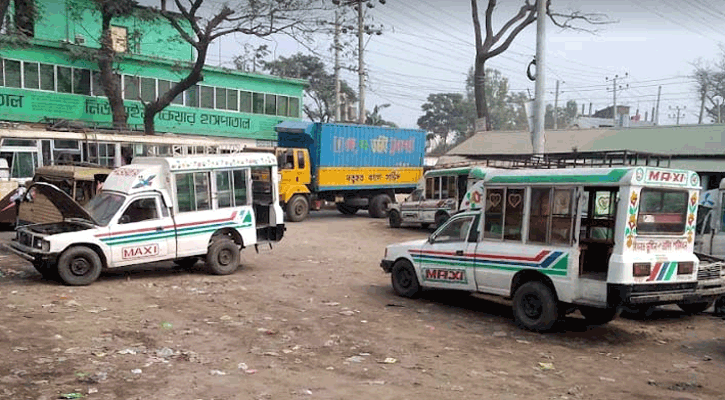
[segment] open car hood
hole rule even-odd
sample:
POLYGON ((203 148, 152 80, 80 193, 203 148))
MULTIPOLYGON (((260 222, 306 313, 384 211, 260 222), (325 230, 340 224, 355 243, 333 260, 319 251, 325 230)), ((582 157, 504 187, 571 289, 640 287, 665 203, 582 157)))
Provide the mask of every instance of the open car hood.
MULTIPOLYGON (((21 207, 30 205, 34 203, 40 206, 46 199, 50 202, 49 206, 53 206, 64 220, 73 219, 81 219, 97 225, 89 213, 68 195, 57 187, 51 184, 40 182, 34 182, 28 189, 26 193, 23 197, 23 203, 21 203, 21 207)), ((32 215, 24 217, 34 219, 32 215)), ((42 220, 42 216, 38 215, 37 217, 42 220)), ((45 210, 37 210, 36 212, 42 212, 45 210)), ((40 222, 42 221, 26 221, 28 222, 40 222)))

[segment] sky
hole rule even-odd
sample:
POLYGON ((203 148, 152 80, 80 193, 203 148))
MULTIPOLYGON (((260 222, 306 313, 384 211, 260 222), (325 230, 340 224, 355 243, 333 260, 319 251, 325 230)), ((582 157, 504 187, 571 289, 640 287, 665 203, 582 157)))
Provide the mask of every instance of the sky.
MULTIPOLYGON (((575 10, 587 13, 602 13, 615 23, 595 26, 579 23, 581 28, 596 29, 595 33, 564 30, 547 21, 545 78, 547 103, 554 104, 556 84, 559 80, 559 107, 571 100, 576 100, 580 113, 583 103, 588 114, 590 102, 593 111, 610 106, 613 100, 612 78, 618 76, 617 104, 630 106, 632 115, 638 109, 643 118, 656 104, 658 89, 661 85, 659 125, 675 124, 678 107, 681 124, 697 123, 700 106, 692 76, 695 60, 714 62, 720 57, 719 43, 725 43, 722 22, 725 18, 725 2, 717 0, 644 0, 633 1, 552 0, 552 8, 559 12, 575 10)), ((475 57, 474 37, 470 0, 386 0, 384 5, 377 0, 370 0, 376 7, 366 9, 368 21, 381 28, 383 34, 366 37, 364 59, 368 76, 366 84, 366 107, 369 111, 376 105, 391 104, 380 112, 383 118, 406 128, 417 128, 417 119, 423 114, 421 107, 430 93, 465 93, 465 79, 475 57)), ((319 56, 332 69, 334 59, 331 50, 333 35, 319 34, 312 47, 302 45, 287 37, 277 36, 264 40, 237 35, 226 36, 212 46, 206 63, 231 67, 234 56, 241 53, 244 43, 266 43, 273 52, 271 58, 302 52, 319 56)), ((498 69, 509 80, 511 90, 534 93, 534 82, 526 78, 526 67, 536 53, 536 23, 532 23, 520 34, 506 52, 488 61, 486 67, 498 69)), ((494 16, 494 31, 498 30, 523 5, 523 0, 499 0, 494 16)), ((343 70, 342 78, 357 91, 358 81, 356 72, 343 70)), ((487 0, 479 0, 480 17, 483 22, 487 0)), ((357 66, 357 58, 348 57, 343 60, 344 65, 357 66)), ((352 9, 347 9, 347 22, 356 22, 352 9)), ((349 33, 343 37, 356 45, 356 38, 349 33)))

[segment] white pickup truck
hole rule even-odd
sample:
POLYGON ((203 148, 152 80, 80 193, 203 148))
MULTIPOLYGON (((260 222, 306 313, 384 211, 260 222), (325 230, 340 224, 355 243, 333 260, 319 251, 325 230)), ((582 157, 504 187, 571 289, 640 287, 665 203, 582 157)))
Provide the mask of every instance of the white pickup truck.
MULTIPOLYGON (((720 182, 719 189, 708 190, 701 194, 698 210, 697 223, 696 221, 697 230, 695 238, 695 251, 702 262, 698 276, 699 286, 704 289, 725 286, 725 221, 724 202, 725 190, 725 178, 720 182)), ((725 295, 721 295, 714 302, 715 314, 725 316, 725 295)))
POLYGON ((170 259, 181 266, 192 265, 202 257, 213 274, 231 274, 238 268, 241 249, 281 240, 285 230, 282 210, 279 204, 277 162, 272 154, 248 154, 195 156, 167 158, 135 158, 132 164, 115 169, 108 176, 101 191, 83 209, 67 195, 51 184, 37 183, 28 188, 25 200, 47 208, 44 212, 57 215, 58 222, 26 225, 18 228, 16 239, 9 244, 12 251, 32 262, 35 268, 46 278, 58 278, 67 285, 88 285, 98 278, 102 270, 170 259))

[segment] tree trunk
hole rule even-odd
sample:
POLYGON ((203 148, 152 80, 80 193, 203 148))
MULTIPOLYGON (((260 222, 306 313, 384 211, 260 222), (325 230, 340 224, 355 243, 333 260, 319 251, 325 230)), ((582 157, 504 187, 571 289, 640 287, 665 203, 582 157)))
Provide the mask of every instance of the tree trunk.
POLYGON ((145 134, 150 135, 155 133, 155 115, 166 108, 173 100, 177 96, 194 85, 203 80, 202 71, 206 57, 210 40, 204 40, 200 39, 197 51, 198 53, 194 64, 191 71, 188 76, 170 88, 169 91, 159 95, 155 100, 146 104, 144 111, 144 128, 145 134))
POLYGON ((485 59, 481 61, 477 60, 475 64, 474 77, 474 95, 476 106, 477 118, 485 118, 485 130, 491 130, 491 122, 489 116, 489 112, 486 99, 485 84, 485 59))
POLYGON ((127 129, 127 115, 122 97, 120 81, 116 79, 113 67, 113 63, 115 58, 115 52, 112 46, 112 41, 110 29, 110 24, 112 16, 103 14, 102 19, 101 48, 99 51, 98 63, 101 76, 101 82, 105 94, 108 99, 110 107, 112 111, 113 124, 113 128, 119 130, 123 130, 127 129))
POLYGON ((7 12, 10 2, 10 0, 0 0, 0 31, 2 31, 3 27, 5 27, 7 12))

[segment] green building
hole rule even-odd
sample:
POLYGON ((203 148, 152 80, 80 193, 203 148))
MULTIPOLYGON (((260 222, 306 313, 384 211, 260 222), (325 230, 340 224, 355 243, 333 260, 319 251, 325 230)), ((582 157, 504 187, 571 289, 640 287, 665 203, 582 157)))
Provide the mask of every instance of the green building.
MULTIPOLYGON (((61 119, 84 122, 88 127, 110 127, 112 120, 110 107, 101 87, 98 64, 88 56, 89 50, 99 48, 101 17, 92 0, 14 0, 7 13, 6 30, 22 29, 29 38, 27 44, 14 45, 4 44, 0 49, 0 120, 33 123, 46 123, 61 119), (38 11, 35 19, 25 9, 31 1, 35 2, 38 11)), ((176 98, 171 105, 156 116, 156 132, 162 132, 244 138, 257 145, 268 145, 277 139, 273 127, 282 120, 299 120, 303 88, 308 82, 207 66, 203 72, 203 81, 176 98)), ((143 130, 143 103, 154 99, 187 74, 190 63, 194 61, 194 50, 165 19, 129 17, 112 19, 113 48, 118 52, 117 72, 121 78, 124 101, 128 116, 128 124, 131 129, 143 130)))

